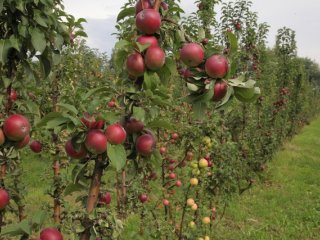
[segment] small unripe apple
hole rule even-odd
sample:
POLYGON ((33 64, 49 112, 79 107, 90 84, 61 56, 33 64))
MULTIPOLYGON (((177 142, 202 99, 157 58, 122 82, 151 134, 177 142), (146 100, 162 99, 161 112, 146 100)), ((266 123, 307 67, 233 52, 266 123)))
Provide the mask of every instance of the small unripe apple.
POLYGON ((187 153, 187 160, 190 161, 193 159, 193 152, 189 151, 187 153))
POLYGON ((198 179, 196 178, 192 178, 190 179, 190 183, 193 187, 194 186, 198 185, 198 179))
POLYGON ((202 158, 203 159, 200 159, 199 163, 199 167, 202 168, 207 168, 208 166, 208 161, 206 159, 202 158))
POLYGON ((145 194, 141 194, 140 196, 139 194, 139 199, 141 203, 145 203, 148 199, 148 196, 145 194))
POLYGON ((193 221, 192 221, 188 224, 190 228, 195 228, 196 226, 195 222, 193 221))
POLYGON ((198 209, 198 205, 197 204, 193 204, 191 207, 192 210, 195 211, 198 209))
POLYGON ((188 199, 187 200, 187 205, 190 206, 190 207, 194 205, 195 203, 194 199, 190 198, 188 199))
POLYGON ((163 205, 165 206, 169 206, 170 203, 169 200, 165 199, 163 199, 163 205))
POLYGON ((210 237, 209 236, 205 236, 204 239, 205 240, 210 240, 210 237))
POLYGON ((210 221, 210 217, 205 217, 202 219, 202 223, 205 224, 209 224, 211 220, 210 221))

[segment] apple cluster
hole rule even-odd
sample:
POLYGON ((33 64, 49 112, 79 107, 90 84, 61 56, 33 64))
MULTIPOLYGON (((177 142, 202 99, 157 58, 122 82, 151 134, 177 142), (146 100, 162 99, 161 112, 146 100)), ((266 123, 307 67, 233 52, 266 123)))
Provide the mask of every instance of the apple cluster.
MULTIPOLYGON (((147 45, 145 50, 141 52, 137 51, 131 54, 127 58, 126 65, 129 76, 136 78, 143 76, 146 70, 156 71, 160 69, 164 66, 165 62, 165 53, 163 49, 159 45, 158 40, 155 35, 160 30, 161 24, 161 16, 159 12, 155 9, 150 0, 139 0, 136 5, 136 26, 141 35, 137 37, 136 42, 142 46, 147 45)), ((163 2, 162 8, 166 9, 167 5, 163 2)))
POLYGON ((136 150, 140 155, 145 156, 150 156, 153 152, 155 148, 156 144, 156 139, 152 132, 145 129, 144 123, 134 118, 130 118, 125 124, 124 126, 119 123, 115 123, 110 125, 105 128, 105 122, 101 119, 97 119, 93 116, 87 113, 84 113, 81 119, 82 124, 86 128, 84 140, 79 143, 78 144, 76 136, 68 140, 65 145, 65 149, 68 156, 74 159, 82 159, 86 157, 89 153, 95 155, 103 154, 107 151, 107 147, 108 143, 113 145, 117 145, 122 144, 126 141, 127 134, 139 134, 135 142, 136 146, 136 150))
MULTIPOLYGON (((213 87, 213 101, 218 101, 222 100, 225 96, 227 92, 228 86, 226 82, 222 80, 227 74, 229 69, 229 64, 227 58, 223 55, 218 54, 214 54, 209 57, 205 59, 205 52, 203 48, 200 44, 196 43, 186 43, 180 51, 180 58, 183 63, 188 67, 184 69, 180 69, 180 73, 186 80, 188 89, 193 92, 203 93, 209 89, 214 79, 215 83, 213 87)), ((208 39, 204 39, 202 42, 203 45, 207 44, 208 39)))

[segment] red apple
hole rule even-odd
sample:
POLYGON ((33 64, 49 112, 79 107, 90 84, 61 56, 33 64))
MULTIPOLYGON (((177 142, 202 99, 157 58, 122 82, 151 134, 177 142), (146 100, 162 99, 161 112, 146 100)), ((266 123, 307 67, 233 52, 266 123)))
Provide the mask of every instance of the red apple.
POLYGON ((208 38, 204 38, 201 42, 203 45, 207 45, 209 43, 209 39, 208 38))
POLYGON ((148 69, 155 71, 160 69, 161 68, 162 68, 165 63, 165 54, 163 50, 159 47, 155 46, 156 47, 149 47, 146 52, 145 57, 145 65, 146 65, 148 69))
POLYGON ((0 210, 2 210, 8 205, 10 200, 8 192, 5 189, 1 188, 0 189, 0 210))
POLYGON ((113 124, 108 126, 105 132, 105 134, 107 138, 108 142, 112 143, 110 144, 115 144, 115 145, 124 143, 124 142, 126 138, 126 132, 122 125, 118 124, 113 124))
POLYGON ((5 140, 5 138, 2 128, 0 128, 0 146, 4 144, 5 140))
POLYGON ((187 160, 191 161, 193 158, 193 152, 189 151, 187 153, 187 160))
POLYGON ((161 18, 160 13, 153 9, 145 9, 143 10, 137 14, 136 19, 136 25, 139 31, 143 32, 143 33, 151 35, 155 33, 160 29, 161 23, 161 18))
POLYGON ((41 142, 37 141, 33 141, 30 145, 30 149, 34 152, 36 153, 40 153, 42 150, 42 146, 41 142))
POLYGON ((147 35, 142 35, 138 37, 136 41, 137 42, 143 45, 148 44, 150 44, 149 48, 150 47, 157 47, 158 45, 158 41, 156 37, 147 35))
POLYGON ((134 53, 128 56, 126 64, 127 68, 129 74, 135 77, 138 77, 143 75, 145 70, 145 67, 144 60, 141 54, 139 53, 134 53))
POLYGON ((152 9, 153 7, 150 0, 144 0, 140 1, 142 0, 139 0, 136 4, 135 8, 136 14, 136 15, 143 10, 143 8, 144 6, 144 9, 152 9), (142 2, 143 1, 143 5, 142 7, 142 2))
POLYGON ((145 203, 148 199, 148 196, 145 194, 141 194, 140 196, 139 194, 139 199, 141 203, 145 203))
POLYGON ((94 128, 95 129, 103 129, 104 128, 104 124, 105 124, 104 120, 98 120, 95 125, 94 128))
POLYGON ((98 130, 92 130, 88 132, 85 141, 85 145, 88 151, 94 154, 101 154, 107 150, 107 138, 103 133, 102 131, 98 130))
POLYGON ((173 164, 169 164, 168 166, 168 170, 173 171, 175 169, 175 165, 173 164))
POLYGON ((46 228, 42 230, 40 234, 40 239, 43 240, 63 240, 63 237, 61 233, 55 228, 46 228))
POLYGON ((65 145, 65 150, 68 156, 75 159, 82 159, 87 155, 87 151, 85 147, 82 144, 80 148, 81 149, 75 149, 74 145, 73 147, 72 139, 69 139, 65 145))
POLYGON ((171 179, 175 179, 176 178, 176 174, 172 172, 170 174, 169 172, 168 178, 171 179))
POLYGON ((207 59, 205 64, 205 68, 206 72, 210 77, 215 78, 223 78, 227 73, 229 68, 228 61, 223 55, 213 55, 207 59))
POLYGON ((18 149, 22 149, 23 148, 27 145, 29 144, 30 139, 30 135, 28 135, 30 134, 26 135, 24 139, 20 141, 18 141, 15 143, 15 147, 18 149))
POLYGON ((127 132, 127 133, 131 134, 133 133, 137 133, 141 132, 144 128, 144 124, 143 122, 138 120, 134 118, 130 118, 127 123, 126 122, 125 128, 127 132))
POLYGON ((160 147, 160 154, 162 154, 162 155, 166 153, 166 151, 167 151, 165 147, 160 147))
POLYGON ((153 152, 155 148, 156 144, 156 141, 154 137, 150 134, 144 134, 137 138, 136 143, 136 148, 137 152, 143 156, 150 156, 153 152))
POLYGON ((84 114, 83 112, 83 117, 80 119, 81 121, 84 125, 85 126, 90 129, 95 127, 96 125, 96 121, 95 117, 90 115, 89 113, 85 112, 84 114))
POLYGON ((199 44, 195 43, 188 43, 187 45, 186 43, 180 51, 180 57, 184 64, 191 67, 195 67, 202 63, 202 62, 204 58, 204 51, 202 47, 199 44))
POLYGON ((13 102, 15 102, 17 99, 17 92, 13 89, 11 89, 9 96, 10 100, 13 102))
POLYGON ((175 184, 177 188, 178 187, 181 187, 182 183, 180 180, 177 180, 175 184))
POLYGON ((111 198, 112 200, 111 195, 109 192, 107 192, 101 196, 100 201, 107 205, 109 205, 111 202, 111 198))
POLYGON ((14 115, 9 116, 5 121, 3 125, 3 130, 7 138, 13 141, 20 141, 22 140, 29 134, 31 126, 27 118, 23 116, 18 114, 14 114, 14 115))
POLYGON ((163 205, 165 206, 169 206, 170 203, 169 200, 165 199, 163 199, 163 205))
POLYGON ((224 81, 220 81, 216 83, 213 89, 214 93, 213 99, 214 101, 218 101, 222 100, 225 96, 227 92, 228 88, 228 86, 226 82, 224 81))
POLYGON ((192 71, 191 71, 188 69, 181 69, 180 68, 179 73, 183 78, 189 78, 193 77, 193 75, 192 71))
POLYGON ((112 101, 112 100, 107 103, 109 104, 107 104, 109 108, 112 108, 116 106, 115 101, 112 101))
POLYGON ((179 137, 180 136, 176 133, 173 133, 171 136, 172 139, 177 140, 179 137))

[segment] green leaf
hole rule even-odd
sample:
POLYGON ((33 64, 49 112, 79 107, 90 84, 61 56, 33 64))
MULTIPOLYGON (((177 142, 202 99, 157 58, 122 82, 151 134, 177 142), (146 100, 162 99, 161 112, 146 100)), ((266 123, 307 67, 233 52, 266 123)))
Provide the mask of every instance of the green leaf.
POLYGON ((160 81, 158 74, 154 72, 149 71, 145 71, 144 76, 144 80, 143 85, 145 90, 149 89, 153 90, 159 85, 160 81))
POLYGON ((150 43, 142 44, 138 43, 140 42, 136 42, 136 43, 138 47, 140 52, 142 52, 149 48, 151 44, 150 43))
POLYGON ((51 71, 51 63, 47 58, 46 56, 42 55, 37 55, 36 57, 39 59, 41 67, 41 70, 44 76, 44 78, 47 78, 51 71))
POLYGON ((59 112, 52 112, 46 115, 46 116, 42 118, 40 122, 35 126, 39 128, 46 126, 46 124, 50 121, 54 120, 54 119, 63 117, 63 114, 59 112))
POLYGON ((199 28, 198 33, 198 40, 201 41, 205 38, 205 30, 203 28, 199 28))
POLYGON ((64 109, 65 109, 70 112, 75 113, 73 114, 78 115, 79 112, 78 111, 74 106, 69 104, 63 103, 59 103, 56 105, 64 109))
POLYGON ((84 191, 82 190, 86 189, 86 187, 79 183, 71 183, 67 185, 64 191, 64 196, 66 196, 70 195, 75 192, 84 191))
POLYGON ((126 152, 123 145, 116 145, 108 144, 107 150, 107 154, 110 159, 112 166, 114 166, 115 167, 117 171, 119 171, 125 166, 127 157, 126 154, 126 152))
POLYGON ((238 41, 235 35, 235 34, 232 33, 232 32, 228 32, 226 33, 230 44, 230 54, 232 55, 236 53, 238 49, 238 41))
POLYGON ((11 44, 10 40, 6 39, 1 39, 0 42, 0 62, 4 64, 7 62, 7 56, 10 48, 12 47, 11 44))
POLYGON ((125 18, 130 16, 134 16, 135 14, 135 8, 133 7, 129 7, 131 8, 125 8, 121 11, 120 12, 117 17, 117 22, 119 22, 119 21, 124 19, 125 18))
POLYGON ((43 17, 41 11, 37 10, 34 10, 34 20, 40 25, 44 27, 48 27, 47 23, 47 19, 43 17))
POLYGON ((143 122, 144 122, 145 118, 145 110, 143 108, 139 107, 133 107, 133 116, 134 118, 143 122))
POLYGON ((43 211, 37 211, 32 217, 32 224, 36 224, 38 226, 42 226, 47 216, 47 212, 43 211))
POLYGON ((35 49, 41 53, 45 50, 47 42, 46 44, 46 40, 45 35, 40 29, 34 28, 33 27, 30 31, 31 37, 31 41, 34 48, 35 49))
POLYGON ((165 120, 155 120, 151 122, 148 125, 149 128, 155 129, 160 128, 170 130, 174 130, 174 126, 167 121, 165 120))
MULTIPOLYGON (((2 230, 0 236, 10 235, 11 236, 17 236, 25 234, 25 232, 21 227, 21 223, 17 223, 19 224, 13 224, 9 225, 3 229, 2 230)), ((24 222, 27 220, 22 221, 24 222)))
POLYGON ((205 115, 205 111, 207 108, 207 107, 206 103, 202 102, 197 102, 192 105, 193 113, 194 118, 198 120, 202 120, 203 119, 205 115))

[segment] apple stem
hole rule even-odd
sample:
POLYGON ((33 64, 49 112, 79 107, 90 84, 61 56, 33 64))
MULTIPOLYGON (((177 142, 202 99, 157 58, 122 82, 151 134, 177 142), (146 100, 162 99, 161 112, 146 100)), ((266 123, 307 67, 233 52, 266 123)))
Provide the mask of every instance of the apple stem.
POLYGON ((159 11, 162 0, 155 0, 154 9, 154 10, 159 11))

